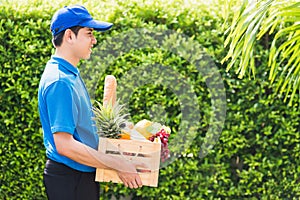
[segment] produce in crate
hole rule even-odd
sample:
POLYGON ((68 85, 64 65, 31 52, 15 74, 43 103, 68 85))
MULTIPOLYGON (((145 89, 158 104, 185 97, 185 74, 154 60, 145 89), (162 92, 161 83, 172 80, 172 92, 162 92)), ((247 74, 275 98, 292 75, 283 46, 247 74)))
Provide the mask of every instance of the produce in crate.
POLYGON ((117 98, 116 87, 117 89, 117 83, 116 78, 112 75, 108 75, 105 77, 104 88, 103 101, 103 105, 106 106, 106 105, 111 103, 111 106, 114 106, 116 102, 117 98))
POLYGON ((125 137, 122 138, 121 136, 121 139, 126 139, 126 137, 126 136, 130 138, 128 139, 135 140, 140 140, 140 141, 142 140, 147 141, 147 140, 141 133, 137 131, 133 123, 131 122, 127 122, 125 127, 123 128, 122 129, 122 134, 120 135, 125 136, 125 137))
POLYGON ((160 138, 161 144, 162 145, 161 152, 161 161, 164 162, 168 159, 170 155, 169 152, 168 143, 168 139, 170 135, 171 131, 169 127, 163 126, 162 126, 160 130, 150 137, 149 140, 153 142, 155 139, 160 138))
POLYGON ((126 124, 126 117, 130 114, 123 114, 124 110, 124 105, 120 105, 118 101, 114 104, 113 106, 111 102, 110 102, 104 106, 100 102, 96 102, 98 107, 94 107, 95 119, 98 129, 98 133, 100 137, 104 137, 118 139, 122 137, 125 137, 124 133, 122 133, 122 129, 126 124))
POLYGON ((147 140, 148 139, 152 136, 152 134, 148 129, 147 131, 147 127, 149 127, 154 123, 148 120, 144 119, 135 124, 134 129, 144 136, 147 140))
POLYGON ((171 132, 171 129, 168 127, 159 123, 150 121, 145 119, 144 119, 140 121, 134 126, 134 130, 136 130, 142 134, 147 140, 154 141, 158 138, 160 139, 162 147, 161 150, 161 160, 163 163, 166 159, 170 158, 169 157, 168 140, 171 132))
POLYGON ((117 99, 116 91, 117 83, 116 78, 112 75, 108 75, 105 77, 104 90, 103 105, 97 101, 97 107, 94 107, 95 118, 98 129, 99 136, 102 137, 117 139, 123 139, 140 140, 149 141, 153 142, 159 138, 161 142, 162 147, 161 152, 161 160, 164 161, 169 157, 168 140, 171 132, 170 128, 159 123, 144 119, 135 124, 128 122, 126 118, 129 114, 124 113, 124 105, 120 105, 117 99))
POLYGON ((112 75, 107 75, 105 78, 104 89, 103 106, 100 102, 96 101, 97 106, 93 108, 95 115, 95 120, 98 128, 98 132, 100 137, 114 138, 116 139, 123 138, 127 138, 131 137, 125 133, 122 133, 122 128, 126 127, 126 117, 130 114, 124 114, 124 105, 119 104, 119 101, 116 101, 116 89, 117 85, 116 78, 112 75))

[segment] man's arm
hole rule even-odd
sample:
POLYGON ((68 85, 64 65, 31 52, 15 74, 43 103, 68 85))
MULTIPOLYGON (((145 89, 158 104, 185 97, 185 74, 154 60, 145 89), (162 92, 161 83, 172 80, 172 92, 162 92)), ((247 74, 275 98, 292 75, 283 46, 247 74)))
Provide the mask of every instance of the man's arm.
POLYGON ((53 134, 56 147, 58 153, 71 159, 79 163, 93 167, 98 168, 108 167, 117 170, 120 178, 123 182, 126 187, 135 188, 141 187, 142 183, 140 178, 136 171, 136 167, 142 163, 130 162, 124 159, 117 159, 113 157, 97 151, 94 149, 75 140, 71 134, 64 132, 57 132, 53 134))

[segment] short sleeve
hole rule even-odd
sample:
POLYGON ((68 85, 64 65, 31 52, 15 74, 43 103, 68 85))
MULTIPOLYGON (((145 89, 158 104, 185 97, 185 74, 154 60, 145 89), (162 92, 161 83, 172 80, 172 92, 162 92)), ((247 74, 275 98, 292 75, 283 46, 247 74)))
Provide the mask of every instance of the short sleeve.
POLYGON ((76 119, 77 113, 77 109, 73 97, 73 90, 71 86, 67 83, 62 81, 58 81, 51 84, 47 89, 45 95, 45 100, 47 105, 47 109, 49 117, 49 121, 51 128, 51 133, 60 132, 67 132, 73 135, 75 130, 77 120, 76 119))

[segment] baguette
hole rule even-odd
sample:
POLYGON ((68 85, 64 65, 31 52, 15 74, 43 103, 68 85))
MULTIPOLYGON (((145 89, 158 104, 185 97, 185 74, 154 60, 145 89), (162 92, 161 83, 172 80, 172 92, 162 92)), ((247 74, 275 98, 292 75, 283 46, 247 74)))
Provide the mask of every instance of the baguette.
POLYGON ((103 106, 107 106, 107 104, 111 103, 111 106, 114 106, 116 102, 117 95, 116 94, 117 83, 116 78, 112 75, 107 75, 105 78, 104 88, 103 105, 103 106))

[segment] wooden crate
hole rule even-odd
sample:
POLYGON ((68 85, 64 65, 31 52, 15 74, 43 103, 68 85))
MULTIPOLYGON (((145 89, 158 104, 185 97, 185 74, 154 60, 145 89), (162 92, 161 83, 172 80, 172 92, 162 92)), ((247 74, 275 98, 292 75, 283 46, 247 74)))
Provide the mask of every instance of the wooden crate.
MULTIPOLYGON (((158 186, 158 181, 160 161, 161 144, 159 140, 159 142, 144 141, 132 140, 114 139, 104 138, 100 138, 99 145, 99 151, 110 155, 119 158, 124 158, 128 160, 132 160, 134 159, 143 162, 149 166, 149 170, 138 169, 138 173, 142 181, 143 185, 147 186, 156 187, 158 186)), ((98 168, 96 170, 96 181, 101 182, 107 182, 122 183, 115 170, 98 168)))

